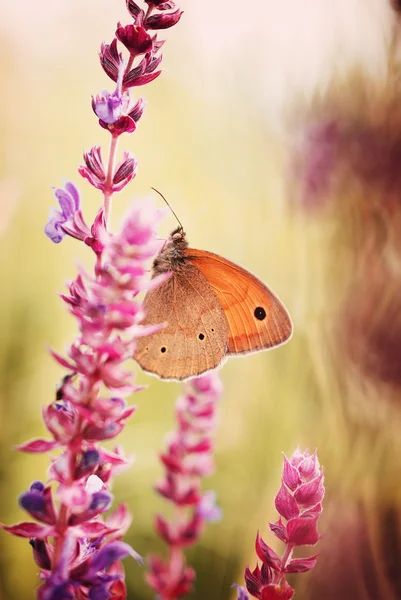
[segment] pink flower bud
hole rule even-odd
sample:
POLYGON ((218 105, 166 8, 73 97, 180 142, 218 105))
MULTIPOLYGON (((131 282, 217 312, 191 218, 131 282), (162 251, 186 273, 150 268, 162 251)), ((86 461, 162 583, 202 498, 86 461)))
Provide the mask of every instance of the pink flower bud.
MULTIPOLYGON (((135 173, 137 162, 129 153, 125 152, 122 160, 117 166, 114 173, 113 178, 113 184, 112 188, 114 192, 120 191, 122 189, 135 177, 135 173)), ((131 116, 129 117, 135 121, 135 119, 131 116)))
POLYGON ((117 38, 128 50, 134 57, 152 51, 152 38, 143 27, 138 26, 131 24, 122 27, 119 23, 115 34, 117 38))
POLYGON ((141 11, 140 7, 133 1, 135 0, 127 0, 126 5, 127 3, 127 8, 131 16, 135 19, 137 18, 141 11))
POLYGON ((102 191, 104 191, 104 187, 106 179, 106 176, 101 154, 101 149, 99 146, 95 146, 89 151, 84 154, 84 159, 86 166, 80 166, 78 170, 82 177, 86 178, 93 186, 102 191))
POLYGON ((139 121, 143 114, 145 107, 145 102, 143 98, 139 98, 135 105, 131 108, 130 109, 128 114, 136 123, 139 121))
POLYGON ((281 565, 281 561, 279 557, 263 540, 258 532, 255 545, 256 551, 258 556, 262 562, 268 564, 271 568, 276 569, 280 569, 281 565))
POLYGON ((35 482, 30 486, 30 490, 20 496, 19 501, 20 506, 36 519, 46 524, 53 525, 56 523, 56 511, 53 501, 51 489, 50 487, 46 487, 40 482, 35 482))
POLYGON ((122 54, 118 52, 117 47, 117 40, 118 39, 114 38, 111 44, 102 44, 101 49, 99 54, 100 62, 102 67, 106 73, 112 80, 116 82, 118 78, 120 66, 123 60, 122 54))
POLYGON ((77 434, 79 426, 79 419, 77 413, 70 403, 61 401, 51 404, 42 410, 43 419, 47 428, 57 441, 64 444, 70 441, 77 434))
POLYGON ((157 30, 166 29, 171 27, 175 25, 180 19, 183 12, 179 9, 171 13, 168 13, 156 15, 152 15, 146 19, 146 28, 152 30, 157 30))

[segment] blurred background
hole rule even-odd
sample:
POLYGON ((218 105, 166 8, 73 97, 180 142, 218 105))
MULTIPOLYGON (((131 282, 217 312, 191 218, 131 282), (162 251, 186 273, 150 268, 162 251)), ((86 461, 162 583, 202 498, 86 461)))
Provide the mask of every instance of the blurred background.
MULTIPOLYGON (((216 440, 216 473, 204 485, 216 490, 224 517, 220 523, 209 525, 200 545, 187 554, 198 575, 193 599, 233 599, 232 582, 243 583, 243 567, 256 565, 254 541, 258 528, 267 542, 274 544, 267 523, 276 519, 273 498, 280 484, 283 451, 288 455, 298 446, 317 450, 326 475, 326 496, 320 525, 319 560, 314 571, 291 580, 298 599, 401 599, 401 418, 401 92, 399 75, 401 7, 383 0, 295 0, 217 3, 182 0, 183 16, 179 25, 166 33, 162 76, 149 86, 133 89, 149 103, 136 133, 121 140, 139 161, 138 176, 114 201, 113 226, 116 230, 130 202, 149 194, 151 185, 163 192, 184 224, 191 245, 220 253, 257 274, 278 293, 292 314, 295 330, 291 342, 275 351, 229 360, 221 371, 225 388, 216 440)), ((9 524, 25 519, 16 499, 35 479, 45 479, 48 457, 17 453, 12 446, 44 432, 39 409, 54 398, 55 385, 63 373, 48 356, 47 346, 62 351, 75 334, 75 325, 57 295, 75 275, 77 263, 90 264, 91 252, 69 238, 56 247, 42 234, 53 199, 51 186, 61 186, 66 178, 79 184, 88 221, 93 217, 102 198, 76 173, 84 151, 96 144, 108 145, 108 134, 98 127, 89 98, 110 84, 96 57, 101 41, 111 41, 117 21, 129 22, 124 0, 0 2, 0 65, 3 83, 0 152, 0 336, 0 520, 9 524)), ((144 375, 133 362, 138 381, 149 386, 132 399, 140 408, 119 439, 126 452, 136 454, 134 466, 115 481, 116 502, 127 501, 135 518, 127 539, 140 554, 164 550, 152 529, 153 514, 166 508, 151 488, 161 475, 158 454, 173 423, 173 405, 182 387, 144 375)), ((32 599, 38 572, 28 541, 0 533, 0 600, 32 599)), ((129 598, 152 599, 139 566, 126 560, 129 598)), ((168 215, 159 232, 166 236, 177 223, 168 215)))

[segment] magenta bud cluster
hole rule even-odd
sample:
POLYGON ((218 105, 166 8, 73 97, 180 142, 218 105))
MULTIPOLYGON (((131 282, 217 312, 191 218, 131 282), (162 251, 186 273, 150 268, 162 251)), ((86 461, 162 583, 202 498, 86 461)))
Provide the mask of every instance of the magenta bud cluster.
POLYGON ((258 533, 255 546, 257 555, 261 562, 261 566, 257 565, 252 572, 248 566, 245 571, 246 590, 238 586, 238 600, 245 600, 249 598, 248 594, 260 600, 290 600, 294 594, 294 590, 285 579, 288 574, 306 572, 313 568, 317 559, 317 555, 304 558, 293 558, 293 552, 298 547, 308 545, 315 545, 319 539, 317 524, 322 511, 322 501, 325 493, 323 471, 319 463, 316 452, 310 455, 308 451, 301 452, 298 448, 288 460, 284 455, 284 462, 281 486, 275 498, 275 507, 280 516, 276 522, 269 524, 270 530, 286 547, 281 557, 268 545, 258 533))

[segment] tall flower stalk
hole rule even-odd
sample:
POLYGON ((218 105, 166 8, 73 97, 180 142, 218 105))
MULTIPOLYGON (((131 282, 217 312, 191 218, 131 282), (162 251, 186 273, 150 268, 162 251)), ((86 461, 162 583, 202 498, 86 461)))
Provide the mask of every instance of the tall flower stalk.
POLYGON ((183 395, 178 398, 176 405, 176 429, 171 435, 161 459, 164 469, 163 479, 156 487, 156 491, 171 504, 173 510, 170 519, 157 515, 155 521, 156 530, 168 548, 167 558, 152 555, 149 559, 149 566, 146 578, 149 584, 157 593, 160 600, 174 600, 180 598, 190 592, 195 578, 195 571, 185 563, 184 549, 196 543, 199 539, 207 521, 217 521, 220 517, 220 510, 215 503, 215 495, 213 491, 201 492, 201 479, 214 471, 213 448, 213 435, 216 423, 217 405, 221 395, 221 383, 217 374, 213 372, 194 379, 187 385, 183 395))
POLYGON ((284 456, 284 462, 281 486, 275 498, 275 507, 280 516, 276 522, 268 524, 271 531, 285 546, 281 557, 265 543, 261 536, 257 534, 255 546, 257 555, 261 562, 261 567, 257 564, 253 572, 246 566, 245 573, 246 590, 238 586, 238 600, 249 600, 248 594, 260 600, 290 600, 294 595, 294 590, 286 579, 288 574, 307 572, 316 565, 317 555, 304 558, 294 558, 293 553, 296 548, 305 545, 311 546, 316 544, 320 537, 317 528, 318 520, 322 511, 322 502, 325 492, 323 471, 319 463, 316 452, 311 456, 307 450, 302 453, 297 449, 289 460, 284 456))
POLYGON ((92 106, 102 128, 108 130, 111 136, 108 158, 104 162, 100 146, 95 146, 84 154, 84 162, 78 172, 103 194, 103 200, 92 226, 88 226, 83 214, 78 188, 71 182, 54 192, 60 208, 52 211, 44 233, 57 244, 67 235, 83 242, 93 250, 95 257, 93 274, 81 270, 61 297, 78 325, 78 335, 63 355, 53 351, 52 356, 67 371, 58 387, 55 400, 43 408, 43 421, 51 437, 30 440, 20 445, 19 449, 29 453, 52 452, 46 484, 36 480, 19 499, 20 506, 35 520, 4 527, 9 533, 30 539, 34 558, 40 568, 41 585, 36 596, 42 600, 126 598, 126 593, 121 559, 129 555, 141 562, 139 555, 121 540, 131 521, 126 505, 122 505, 106 518, 101 517, 111 506, 113 497, 109 490, 113 476, 129 466, 131 460, 118 445, 111 451, 104 448, 101 442, 115 438, 135 411, 135 406, 128 407, 124 398, 138 389, 122 364, 134 355, 136 338, 158 330, 159 326, 146 327, 141 325, 144 314, 137 294, 160 284, 166 276, 148 279, 149 263, 161 247, 154 235, 154 228, 160 216, 149 201, 131 209, 119 234, 112 234, 109 227, 113 195, 124 188, 136 175, 136 159, 126 151, 116 165, 118 140, 123 133, 133 133, 144 110, 144 99, 131 100, 130 89, 152 82, 160 73, 162 43, 153 32, 175 25, 182 15, 171 0, 165 2, 145 0, 145 10, 129 0, 126 6, 133 22, 127 25, 118 24, 113 41, 100 47, 101 67, 116 86, 113 92, 104 91, 92 98, 92 106), (127 56, 119 51, 124 46, 127 56))

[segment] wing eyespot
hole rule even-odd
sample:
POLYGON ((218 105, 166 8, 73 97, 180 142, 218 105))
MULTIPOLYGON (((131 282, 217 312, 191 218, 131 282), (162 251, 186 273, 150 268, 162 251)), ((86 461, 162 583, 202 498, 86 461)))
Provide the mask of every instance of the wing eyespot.
POLYGON ((161 348, 161 353, 165 353, 167 350, 168 349, 164 346, 162 347, 161 348))
POLYGON ((267 315, 265 310, 263 307, 259 306, 257 307, 256 307, 254 311, 254 315, 257 320, 262 321, 266 318, 267 315))
POLYGON ((199 340, 200 340, 202 341, 205 337, 206 336, 202 333, 201 332, 198 336, 199 340))

